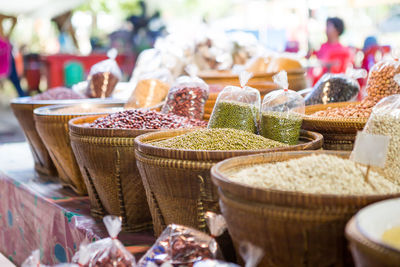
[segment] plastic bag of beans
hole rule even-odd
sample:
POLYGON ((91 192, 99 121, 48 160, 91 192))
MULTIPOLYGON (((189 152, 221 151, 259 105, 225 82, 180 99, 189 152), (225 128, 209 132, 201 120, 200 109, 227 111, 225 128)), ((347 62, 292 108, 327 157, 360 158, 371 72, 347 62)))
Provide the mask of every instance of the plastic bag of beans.
POLYGON ((134 90, 124 107, 125 108, 144 108, 153 107, 165 100, 169 90, 172 77, 171 72, 167 69, 160 69, 142 74, 138 81, 134 90))
POLYGON ((185 117, 197 119, 203 119, 204 113, 204 105, 208 98, 209 91, 209 87, 202 79, 198 78, 195 74, 196 70, 193 68, 189 68, 187 71, 190 76, 183 76, 179 77, 170 89, 165 103, 162 109, 162 113, 170 113, 185 117))
POLYGON ((86 93, 87 96, 93 98, 105 98, 110 96, 115 88, 116 84, 121 80, 122 74, 120 69, 115 59, 117 55, 117 51, 115 49, 111 49, 107 54, 109 58, 98 63, 92 66, 88 78, 88 85, 86 93))
MULTIPOLYGON (((396 94, 384 98, 375 105, 368 121, 364 129, 365 132, 372 134, 389 136, 390 140, 388 150, 386 157, 386 162, 383 171, 385 177, 397 183, 400 183, 400 179, 399 175, 400 171, 400 104, 400 94, 396 94)), ((399 74, 394 77, 394 80, 400 81, 400 76, 399 74)))
POLYGON ((218 96, 208 124, 208 128, 231 128, 256 133, 258 132, 258 122, 260 110, 260 103, 261 101, 260 92, 256 89, 245 85, 252 76, 252 73, 244 71, 240 73, 239 78, 241 87, 233 86, 227 86, 220 92, 218 96))
POLYGON ((336 102, 342 102, 351 101, 355 99, 360 91, 360 87, 357 79, 366 77, 367 73, 364 69, 348 69, 345 74, 334 74, 328 73, 322 76, 318 82, 315 85, 312 91, 307 96, 305 99, 305 104, 307 105, 324 104, 336 102))
POLYGON ((166 266, 162 264, 166 264, 168 266, 192 266, 195 262, 208 259, 221 259, 220 252, 217 243, 214 238, 203 232, 182 225, 170 224, 163 232, 152 247, 147 252, 141 259, 137 265, 141 267, 158 266, 166 266))
POLYGON ((111 267, 115 266, 122 267, 131 267, 136 266, 135 260, 131 253, 127 251, 121 242, 117 238, 117 237, 121 230, 121 220, 118 216, 104 216, 103 221, 110 236, 110 237, 99 240, 86 246, 81 246, 79 251, 75 254, 73 258, 73 262, 79 262, 81 267, 111 267), (88 259, 83 261, 83 264, 80 260, 82 259, 82 255, 89 255, 88 259))
POLYGON ((303 115, 305 111, 305 102, 303 97, 297 92, 288 89, 287 71, 281 71, 273 77, 274 82, 278 84, 282 89, 273 91, 264 96, 261 111, 261 116, 260 125, 261 135, 267 138, 291 145, 297 144, 300 133, 300 127, 301 129, 303 115))
POLYGON ((400 94, 400 85, 394 80, 394 76, 400 73, 400 61, 397 59, 391 59, 389 60, 383 60, 377 63, 370 69, 367 83, 366 88, 367 93, 369 98, 376 103, 385 97, 391 95, 396 94, 400 94))

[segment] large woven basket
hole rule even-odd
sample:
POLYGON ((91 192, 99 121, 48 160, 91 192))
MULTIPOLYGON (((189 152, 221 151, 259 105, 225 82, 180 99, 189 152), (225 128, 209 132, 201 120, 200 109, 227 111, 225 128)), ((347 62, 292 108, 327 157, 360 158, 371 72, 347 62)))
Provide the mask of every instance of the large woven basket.
MULTIPOLYGON (((56 167, 60 179, 63 184, 72 188, 77 193, 81 195, 87 194, 86 186, 83 180, 74 156, 70 143, 68 125, 68 121, 73 118, 79 117, 88 114, 59 114, 55 113, 57 110, 73 106, 69 105, 56 105, 52 106, 39 108, 34 110, 34 116, 36 129, 48 151, 56 167)), ((109 103, 104 103, 104 101, 100 104, 91 103, 95 106, 101 108, 110 108, 110 112, 113 112, 112 108, 122 108, 124 103, 120 101, 117 102, 114 100, 109 103)), ((105 114, 105 111, 100 113, 105 114)))
POLYGON ((158 130, 108 129, 89 128, 85 123, 90 123, 100 116, 77 117, 69 122, 71 145, 81 171, 83 177, 88 187, 88 192, 91 203, 91 213, 96 217, 102 217, 109 214, 122 217, 123 227, 125 231, 140 231, 146 229, 151 228, 152 224, 144 187, 138 170, 136 164, 134 149, 134 138, 142 134, 156 131, 158 130))
POLYGON ((213 181, 218 188, 221 210, 227 222, 229 232, 237 249, 241 241, 248 241, 264 249, 265 255, 259 266, 351 266, 352 262, 344 235, 345 224, 359 209, 371 203, 381 200, 400 196, 400 194, 390 195, 365 195, 355 196, 319 194, 309 194, 276 190, 261 189, 232 182, 227 178, 226 173, 235 169, 255 164, 279 162, 311 155, 315 153, 323 153, 335 155, 345 158, 349 158, 350 152, 328 151, 300 151, 296 152, 279 152, 233 158, 222 162, 212 168, 211 173, 213 181))
POLYGON ((357 133, 363 129, 368 119, 369 118, 343 118, 323 117, 311 116, 312 113, 330 108, 345 107, 355 102, 341 102, 339 103, 321 104, 317 105, 307 106, 305 110, 306 115, 303 120, 302 128, 306 130, 315 131, 321 133, 324 137, 324 144, 323 148, 329 150, 352 150, 357 133))
POLYGON ((174 131, 166 131, 142 135, 135 139, 135 145, 137 164, 148 196, 149 206, 152 214, 155 233, 158 236, 168 224, 175 223, 190 226, 201 230, 205 230, 204 211, 210 211, 219 212, 217 192, 211 181, 210 174, 211 167, 216 163, 227 158, 243 155, 253 154, 271 151, 318 149, 322 146, 322 136, 317 133, 305 131, 301 131, 301 144, 293 146, 261 150, 233 151, 202 151, 167 149, 153 146, 149 143, 155 141, 169 138, 189 132, 191 130, 178 130, 174 131))
MULTIPOLYGON (((207 84, 238 84, 238 75, 234 74, 229 71, 217 71, 213 70, 211 71, 204 71, 199 73, 199 77, 203 79, 207 84)), ((289 88, 296 91, 301 90, 307 87, 306 76, 306 70, 302 68, 296 69, 287 70, 288 80, 289 84, 289 88)), ((269 73, 255 73, 249 82, 273 82, 273 76, 278 73, 274 72, 269 73)))
POLYGON ((383 246, 368 239, 357 229, 356 219, 354 217, 346 224, 345 235, 349 242, 349 247, 351 251, 356 267, 373 267, 377 266, 382 267, 395 267, 399 266, 400 260, 400 253, 397 251, 388 247, 383 246))
POLYGON ((31 97, 20 97, 12 100, 10 105, 20 125, 23 130, 31 150, 34 159, 34 163, 35 169, 38 173, 51 176, 52 177, 56 177, 57 173, 56 169, 47 150, 40 137, 36 130, 34 121, 33 110, 37 108, 51 105, 62 104, 74 104, 81 103, 94 100, 83 99, 65 100, 32 100, 31 97))

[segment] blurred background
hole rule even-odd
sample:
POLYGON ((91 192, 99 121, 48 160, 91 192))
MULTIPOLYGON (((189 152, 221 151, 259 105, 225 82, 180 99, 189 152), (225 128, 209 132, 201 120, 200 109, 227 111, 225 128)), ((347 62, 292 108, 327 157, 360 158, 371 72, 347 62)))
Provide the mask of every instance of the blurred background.
MULTIPOLYGON (((31 95, 57 87, 72 87, 87 78, 91 67, 96 63, 107 58, 107 51, 114 47, 118 53, 116 60, 123 74, 122 81, 129 87, 134 87, 136 66, 149 71, 163 66, 169 68, 174 77, 184 74, 186 65, 195 64, 199 71, 237 71, 257 66, 256 60, 278 54, 297 60, 306 73, 304 87, 311 87, 325 72, 344 73, 348 67, 369 69, 376 62, 386 56, 397 56, 400 42, 400 0, 338 0, 334 1, 312 0, 213 0, 149 0, 145 1, 131 0, 16 0, 10 1, 0 0, 0 133, 3 137, 0 142, 13 141, 23 139, 9 110, 9 100, 16 96, 31 95), (142 67, 135 63, 142 60, 142 67)), ((360 78, 361 85, 366 83, 360 78)))

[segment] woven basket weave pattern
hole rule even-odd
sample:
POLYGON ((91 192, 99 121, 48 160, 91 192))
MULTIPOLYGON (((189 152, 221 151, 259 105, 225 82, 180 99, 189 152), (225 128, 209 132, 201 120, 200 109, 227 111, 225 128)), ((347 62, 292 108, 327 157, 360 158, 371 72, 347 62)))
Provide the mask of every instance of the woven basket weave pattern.
MULTIPOLYGON (((167 149, 152 146, 149 142, 168 138, 186 133, 192 130, 176 130, 174 131, 165 131, 149 134, 142 135, 136 138, 135 144, 137 164, 145 187, 150 208, 152 214, 155 233, 159 235, 165 226, 171 223, 187 225, 205 231, 204 211, 219 211, 217 192, 211 181, 210 172, 211 167, 218 162, 227 158, 242 155, 260 153, 272 150, 238 151, 200 151, 167 149)), ((322 145, 322 136, 318 134, 310 132, 302 131, 302 140, 308 142, 297 146, 285 147, 284 149, 300 150, 305 148, 312 149, 319 149, 322 145)))
POLYGON ((91 185, 89 192, 92 214, 98 214, 100 217, 105 215, 110 214, 122 217, 124 230, 133 232, 140 231, 151 228, 151 217, 146 198, 145 190, 136 165, 136 161, 134 155, 134 137, 142 133, 150 132, 145 130, 139 131, 130 131, 131 137, 118 137, 118 135, 124 136, 128 132, 119 130, 109 131, 105 129, 88 128, 80 125, 96 120, 96 116, 78 118, 70 122, 70 131, 71 143, 81 170, 86 170, 84 176, 86 183, 91 185))
POLYGON ((217 164, 211 171, 213 181, 219 188, 221 210, 227 222, 229 230, 236 248, 242 240, 247 240, 261 247, 266 252, 260 266, 322 266, 347 266, 352 265, 350 256, 344 236, 344 228, 347 221, 361 208, 371 203, 384 199, 400 196, 400 194, 390 195, 360 196, 350 196, 315 194, 308 194, 275 190, 260 189, 241 185, 230 181, 224 174, 230 170, 255 164, 284 161, 309 155, 313 153, 327 153, 346 158, 350 157, 348 152, 323 151, 299 151, 295 152, 280 152, 233 158, 217 164))

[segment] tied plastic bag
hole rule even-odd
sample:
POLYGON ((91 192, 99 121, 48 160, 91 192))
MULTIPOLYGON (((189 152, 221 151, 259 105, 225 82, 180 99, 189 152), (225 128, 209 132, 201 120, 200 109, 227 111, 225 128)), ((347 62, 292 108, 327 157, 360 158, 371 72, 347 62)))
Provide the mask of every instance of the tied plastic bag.
MULTIPOLYGON (((400 179, 399 175, 400 171, 400 100, 400 94, 396 94, 384 98, 375 105, 364 129, 365 132, 372 134, 389 136, 390 140, 385 165, 383 169, 383 173, 385 177, 396 183, 400 183, 400 179)), ((400 84, 400 74, 394 76, 394 80, 400 84)))
POLYGON ((239 251, 240 254, 245 263, 245 267, 256 267, 264 256, 264 253, 262 249, 250 243, 250 242, 245 241, 240 244, 239 251))
POLYGON ((368 95, 368 99, 376 103, 385 97, 395 94, 400 94, 400 85, 394 80, 394 76, 400 73, 400 61, 396 58, 394 59, 389 59, 383 60, 375 64, 370 70, 366 87, 366 90, 368 95))
POLYGON ((162 109, 162 113, 170 113, 185 117, 192 118, 200 120, 203 119, 204 113, 204 105, 208 98, 209 90, 209 86, 200 78, 196 77, 195 72, 197 71, 193 65, 191 65, 186 69, 190 76, 182 76, 177 79, 175 83, 170 89, 168 93, 167 99, 162 109))
POLYGON ((121 219, 118 217, 109 215, 104 217, 103 220, 104 223, 110 236, 109 238, 102 239, 90 244, 86 246, 81 246, 79 251, 75 254, 73 258, 73 262, 79 262, 80 266, 87 267, 112 267, 116 266, 121 267, 132 267, 136 265, 134 257, 127 251, 123 245, 117 238, 117 237, 121 230, 121 219), (87 260, 84 256, 85 254, 90 256, 87 260), (85 262, 83 264, 80 262, 85 262))
POLYGON ((106 54, 109 58, 98 63, 92 66, 89 74, 88 81, 88 85, 86 93, 87 96, 93 98, 105 98, 110 96, 115 88, 116 84, 120 81, 122 76, 121 71, 117 64, 115 60, 117 53, 116 49, 112 49, 106 54))
POLYGON ((291 145, 297 144, 300 133, 300 129, 302 124, 303 115, 305 111, 305 103, 303 97, 297 92, 288 89, 287 73, 285 71, 281 71, 273 77, 275 83, 281 86, 282 89, 273 91, 264 96, 262 107, 262 112, 260 125, 261 131, 261 135, 267 138, 291 145))
POLYGON ((205 261, 200 261, 195 263, 193 266, 194 267, 238 267, 240 266, 233 263, 231 263, 215 260, 203 260, 205 261))
POLYGON ((231 86, 225 87, 219 94, 208 124, 208 128, 231 128, 250 132, 257 133, 258 129, 257 124, 260 111, 260 104, 261 100, 260 93, 257 89, 246 86, 247 82, 252 76, 252 74, 248 72, 244 71, 240 73, 239 78, 241 87, 231 86))
POLYGON ((139 262, 138 266, 142 267, 155 266, 192 266, 195 262, 208 259, 219 259, 221 258, 218 246, 214 238, 200 231, 185 226, 170 224, 163 232, 154 244, 142 258, 139 262))
POLYGON ((157 70, 151 72, 143 73, 139 79, 137 84, 133 92, 124 107, 125 108, 146 108, 153 107, 165 100, 169 90, 172 78, 171 74, 169 70, 164 68, 157 70))
POLYGON ((334 74, 328 73, 323 75, 320 79, 315 85, 312 91, 309 93, 305 99, 305 105, 324 104, 338 102, 342 102, 351 101, 355 99, 360 91, 360 87, 357 79, 366 77, 367 73, 364 69, 357 70, 349 68, 346 72, 346 74, 334 74))

